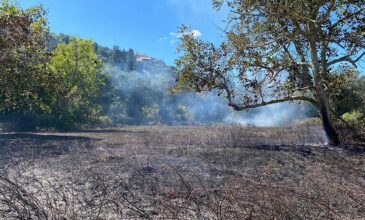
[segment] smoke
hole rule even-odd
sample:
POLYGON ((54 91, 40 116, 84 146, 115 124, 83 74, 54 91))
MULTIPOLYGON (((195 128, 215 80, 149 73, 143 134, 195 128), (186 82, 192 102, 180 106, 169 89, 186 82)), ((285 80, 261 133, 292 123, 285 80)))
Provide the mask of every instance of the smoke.
POLYGON ((146 57, 138 61, 136 71, 132 72, 125 72, 115 66, 105 64, 104 71, 112 76, 112 81, 117 88, 119 99, 110 112, 111 117, 115 123, 132 124, 152 124, 159 123, 172 125, 177 124, 202 124, 223 123, 262 126, 276 126, 285 124, 300 119, 306 118, 311 111, 307 104, 281 103, 250 110, 237 112, 228 106, 224 97, 219 97, 214 94, 203 94, 185 93, 170 95, 167 90, 171 86, 175 84, 175 77, 170 68, 161 61, 151 58, 146 57))
POLYGON ((299 120, 308 117, 309 113, 309 110, 307 105, 291 103, 278 103, 280 104, 275 104, 268 106, 261 107, 255 110, 252 110, 252 113, 247 112, 245 113, 234 113, 226 118, 225 122, 232 123, 236 123, 244 125, 248 125, 263 126, 265 127, 270 126, 277 126, 286 124, 290 123, 295 120, 299 120))
POLYGON ((206 124, 215 123, 240 124, 243 125, 251 125, 263 127, 274 126, 278 126, 290 123, 294 121, 306 118, 312 114, 313 110, 310 105, 294 103, 280 103, 244 111, 236 111, 227 105, 227 102, 223 96, 218 97, 213 94, 203 95, 204 96, 192 95, 191 97, 180 100, 181 103, 187 106, 198 122, 206 124))

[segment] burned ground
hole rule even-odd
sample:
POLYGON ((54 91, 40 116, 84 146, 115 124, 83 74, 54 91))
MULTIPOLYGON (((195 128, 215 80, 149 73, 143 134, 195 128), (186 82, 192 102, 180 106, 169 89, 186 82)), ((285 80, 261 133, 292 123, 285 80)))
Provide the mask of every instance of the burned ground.
POLYGON ((7 219, 167 219, 343 219, 360 219, 365 217, 365 154, 362 148, 326 148, 323 133, 317 125, 274 128, 262 128, 218 125, 216 126, 176 127, 157 126, 153 127, 124 127, 116 129, 93 130, 67 133, 5 133, 0 135, 1 148, 0 209, 0 217, 7 219))

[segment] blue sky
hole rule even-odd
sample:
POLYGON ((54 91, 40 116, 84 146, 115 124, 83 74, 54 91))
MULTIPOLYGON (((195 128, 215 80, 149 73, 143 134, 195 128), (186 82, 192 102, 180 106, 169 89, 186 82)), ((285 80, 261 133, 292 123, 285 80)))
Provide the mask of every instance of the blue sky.
MULTIPOLYGON (((223 20, 227 18, 227 12, 223 10, 218 12, 212 8, 211 0, 15 0, 21 7, 27 7, 38 4, 42 4, 48 12, 49 24, 52 32, 68 34, 87 39, 91 39, 104 46, 112 47, 114 45, 118 45, 122 48, 127 49, 131 48, 140 53, 163 60, 169 65, 173 65, 174 60, 177 58, 176 49, 178 45, 176 32, 182 24, 190 25, 202 39, 217 43, 223 39, 220 28, 224 28, 224 24, 223 20)), ((365 71, 365 61, 359 62, 359 69, 363 74, 365 71)))
POLYGON ((211 5, 211 0, 109 0, 105 1, 101 0, 18 0, 16 3, 23 7, 27 7, 38 4, 42 4, 48 11, 48 17, 50 26, 52 32, 69 34, 88 39, 92 39, 102 45, 111 47, 118 44, 121 48, 127 49, 131 48, 140 53, 164 60, 167 64, 172 65, 176 56, 177 39, 174 34, 182 24, 190 25, 203 39, 215 42, 219 42, 222 37, 218 27, 224 26, 222 22, 227 16, 222 12, 216 12, 211 5))

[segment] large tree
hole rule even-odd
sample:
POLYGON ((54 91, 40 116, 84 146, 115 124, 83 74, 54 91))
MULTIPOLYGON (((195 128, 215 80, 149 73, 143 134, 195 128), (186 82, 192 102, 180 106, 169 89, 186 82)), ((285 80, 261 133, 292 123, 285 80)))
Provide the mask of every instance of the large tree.
POLYGON ((0 0, 0 119, 8 129, 34 129, 38 127, 53 127, 68 128, 74 125, 79 125, 96 121, 100 115, 106 113, 114 99, 113 90, 110 80, 106 75, 101 73, 101 62, 94 50, 94 41, 82 40, 62 35, 57 38, 49 33, 45 11, 41 5, 24 9, 7 0, 0 0))
POLYGON ((322 121, 324 129, 329 139, 329 144, 336 145, 340 144, 340 139, 335 129, 330 107, 331 87, 331 80, 339 76, 336 69, 348 65, 355 67, 365 54, 365 2, 360 0, 213 0, 213 5, 218 9, 224 6, 230 13, 225 31, 226 40, 218 46, 211 43, 200 40, 186 27, 181 28, 180 32, 181 40, 180 51, 184 54, 177 60, 178 82, 172 91, 189 89, 199 92, 210 91, 225 95, 229 105, 238 111, 283 102, 309 102, 316 106, 322 121))
POLYGON ((45 92, 47 84, 51 84, 52 77, 48 74, 46 74, 45 67, 48 60, 47 42, 48 30, 47 23, 45 17, 45 12, 42 7, 38 6, 24 10, 4 0, 0 0, 0 112, 5 113, 13 112, 38 111, 48 111, 49 108, 41 94, 45 92))
MULTIPOLYGON (((105 89, 110 86, 107 77, 101 73, 101 68, 102 62, 97 56, 94 50, 94 42, 89 40, 84 40, 75 38, 71 38, 69 43, 60 43, 53 51, 53 56, 48 66, 48 71, 56 78, 57 82, 52 92, 52 97, 54 97, 52 104, 53 115, 56 116, 60 124, 67 127, 92 122, 96 120, 103 110, 102 100, 100 98, 103 92, 107 93, 105 89)), ((106 105, 110 105, 109 101, 106 105)))

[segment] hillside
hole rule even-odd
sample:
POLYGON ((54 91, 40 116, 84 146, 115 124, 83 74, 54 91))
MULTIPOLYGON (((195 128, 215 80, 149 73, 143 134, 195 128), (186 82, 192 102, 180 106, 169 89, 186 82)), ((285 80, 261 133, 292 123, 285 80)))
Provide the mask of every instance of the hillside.
MULTIPOLYGON (((109 111, 110 123, 115 124, 143 125, 150 124, 165 124, 169 125, 178 124, 202 124, 225 123, 251 124, 259 126, 268 126, 279 125, 290 122, 294 120, 314 115, 312 109, 309 105, 282 104, 266 108, 254 109, 248 112, 236 112, 228 106, 224 99, 217 97, 213 94, 206 94, 198 95, 191 93, 184 92, 180 94, 171 95, 167 90, 174 85, 176 80, 176 74, 173 67, 167 65, 161 60, 136 52, 132 49, 125 50, 117 46, 110 48, 99 45, 95 42, 95 50, 98 55, 103 61, 103 73, 111 77, 111 83, 115 86, 116 100, 109 111), (277 111, 281 109, 284 111, 277 111)), ((71 37, 62 33, 57 35, 52 35, 50 42, 52 47, 59 43, 68 43, 71 37)))

